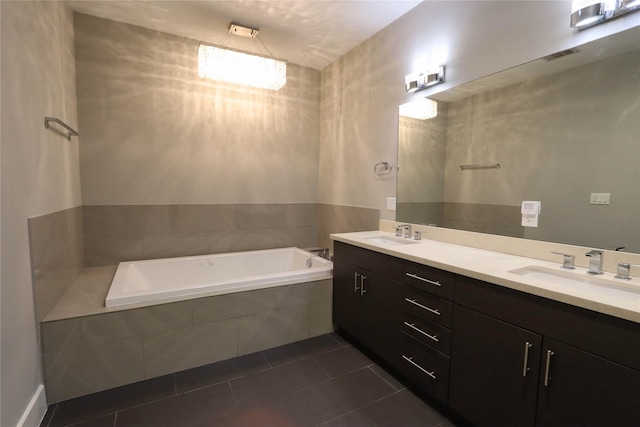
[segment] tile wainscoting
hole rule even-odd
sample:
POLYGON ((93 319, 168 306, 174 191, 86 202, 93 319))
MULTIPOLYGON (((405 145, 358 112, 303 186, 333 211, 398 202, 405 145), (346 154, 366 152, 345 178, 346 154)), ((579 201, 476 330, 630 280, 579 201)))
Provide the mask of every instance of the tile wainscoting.
POLYGON ((126 261, 254 250, 293 246, 304 248, 317 245, 318 223, 318 204, 243 204, 231 205, 199 204, 195 205, 92 205, 83 207, 84 229, 85 263, 87 267, 111 265, 126 261))
POLYGON ((39 323, 55 305, 61 297, 80 274, 84 266, 83 227, 83 215, 82 208, 80 206, 28 219, 29 239, 35 310, 37 320, 39 323))

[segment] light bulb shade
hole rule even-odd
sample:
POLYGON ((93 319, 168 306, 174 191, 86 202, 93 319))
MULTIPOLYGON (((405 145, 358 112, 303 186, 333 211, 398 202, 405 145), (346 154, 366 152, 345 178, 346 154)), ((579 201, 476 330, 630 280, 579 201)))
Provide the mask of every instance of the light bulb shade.
POLYGON ((425 98, 399 105, 399 115, 405 117, 413 118, 421 120, 425 120, 437 117, 437 102, 433 100, 425 98))
POLYGON ((226 49, 204 44, 200 44, 198 51, 199 69, 199 76, 203 78, 258 88, 268 89, 276 91, 282 88, 286 83, 286 62, 272 58, 226 49))

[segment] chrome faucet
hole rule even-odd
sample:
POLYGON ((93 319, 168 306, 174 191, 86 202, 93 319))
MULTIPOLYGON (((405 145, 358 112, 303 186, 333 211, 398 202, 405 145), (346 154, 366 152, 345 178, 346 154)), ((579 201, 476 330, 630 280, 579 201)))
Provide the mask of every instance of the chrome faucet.
POLYGON ((636 264, 626 263, 622 262, 618 262, 617 270, 617 274, 613 277, 620 279, 629 280, 631 280, 631 267, 636 267, 640 266, 640 265, 636 264))
POLYGON ((396 226, 396 231, 395 235, 397 236, 401 236, 405 238, 411 238, 411 225, 409 224, 403 224, 396 226))
POLYGON ((592 250, 585 254, 591 258, 589 262, 588 273, 593 274, 603 274, 603 252, 599 250, 592 250))
POLYGON ((551 253, 553 254, 562 255, 563 257, 563 263, 562 268, 569 269, 575 269, 574 263, 575 261, 575 256, 571 254, 567 254, 559 252, 552 251, 551 253))

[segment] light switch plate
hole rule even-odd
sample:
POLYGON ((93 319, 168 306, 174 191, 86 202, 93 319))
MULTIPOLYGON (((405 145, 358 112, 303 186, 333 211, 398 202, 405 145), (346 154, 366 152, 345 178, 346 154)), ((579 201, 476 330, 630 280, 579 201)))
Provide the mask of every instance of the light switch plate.
POLYGON ((590 204, 595 205, 609 205, 610 203, 610 193, 591 193, 590 200, 590 204))
POLYGON ((386 203, 386 209, 389 211, 396 211, 396 198, 394 197, 388 197, 386 203))

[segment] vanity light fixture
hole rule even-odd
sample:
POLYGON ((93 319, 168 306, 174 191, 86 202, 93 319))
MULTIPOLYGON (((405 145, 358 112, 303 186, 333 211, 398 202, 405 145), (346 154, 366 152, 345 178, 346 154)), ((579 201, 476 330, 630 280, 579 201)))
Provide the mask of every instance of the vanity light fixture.
MULTIPOLYGON (((250 87, 268 89, 276 91, 282 88, 286 83, 286 74, 287 66, 285 61, 276 59, 271 56, 265 56, 201 43, 198 49, 199 77, 229 83, 242 85, 250 87)), ((237 35, 254 39, 257 38, 262 42, 258 36, 258 29, 246 27, 231 23, 229 34, 237 35)))
POLYGON ((580 30, 591 26, 636 10, 640 10, 640 0, 606 0, 602 1, 584 0, 573 0, 570 26, 580 30))
POLYGON ((402 116, 421 120, 425 120, 437 117, 437 101, 426 98, 422 98, 399 106, 399 115, 402 116))
POLYGON ((436 68, 428 71, 409 74, 405 76, 405 90, 408 92, 414 92, 425 89, 434 85, 442 83, 445 81, 444 66, 440 66, 436 68))
POLYGON ((625 10, 631 11, 632 10, 640 9, 640 0, 621 0, 620 3, 620 9, 625 10))
POLYGON ((604 20, 606 16, 606 2, 602 1, 580 0, 574 0, 572 4, 571 23, 571 27, 582 28, 592 25, 604 20))

